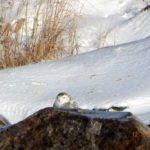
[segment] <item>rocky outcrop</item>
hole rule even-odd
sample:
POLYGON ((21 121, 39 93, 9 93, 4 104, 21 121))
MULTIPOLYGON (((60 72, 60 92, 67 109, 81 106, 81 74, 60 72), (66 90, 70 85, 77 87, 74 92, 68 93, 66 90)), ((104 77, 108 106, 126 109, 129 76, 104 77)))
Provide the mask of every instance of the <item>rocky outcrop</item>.
POLYGON ((135 118, 131 113, 125 112, 105 112, 93 110, 93 111, 77 109, 79 110, 67 110, 50 108, 46 108, 41 110, 33 115, 22 121, 10 127, 6 128, 0 132, 0 149, 3 150, 150 150, 150 132, 149 128, 144 125, 135 118))

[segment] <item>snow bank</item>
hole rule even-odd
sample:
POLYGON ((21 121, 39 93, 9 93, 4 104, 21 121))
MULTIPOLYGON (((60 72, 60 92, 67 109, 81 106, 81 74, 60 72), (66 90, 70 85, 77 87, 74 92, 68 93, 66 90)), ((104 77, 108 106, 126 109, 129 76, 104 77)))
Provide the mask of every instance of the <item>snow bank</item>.
POLYGON ((83 7, 84 5, 82 12, 83 14, 82 19, 80 23, 79 34, 79 42, 81 46, 80 51, 84 52, 92 50, 96 48, 100 48, 129 42, 139 40, 144 38, 150 36, 150 32, 149 28, 150 24, 150 16, 149 10, 146 12, 141 12, 141 10, 150 4, 150 0, 97 0, 89 1, 91 0, 84 1, 86 0, 81 0, 83 3, 83 7))
POLYGON ((100 108, 106 108, 113 105, 120 106, 128 106, 127 110, 138 116, 143 121, 150 124, 150 78, 149 74, 150 74, 150 37, 142 40, 126 44, 100 49, 87 53, 57 61, 42 62, 37 64, 16 68, 1 70, 0 73, 0 89, 1 93, 0 100, 0 113, 13 123, 18 122, 36 111, 47 106, 52 106, 56 96, 60 92, 64 91, 69 93, 77 102, 82 108, 91 108, 95 107, 100 108))

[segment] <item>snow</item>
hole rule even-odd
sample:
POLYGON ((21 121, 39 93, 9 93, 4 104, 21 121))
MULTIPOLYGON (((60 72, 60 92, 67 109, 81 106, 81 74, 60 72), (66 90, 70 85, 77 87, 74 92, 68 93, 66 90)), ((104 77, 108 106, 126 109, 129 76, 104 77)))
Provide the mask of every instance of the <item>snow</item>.
POLYGON ((42 108, 52 106, 58 93, 63 92, 63 91, 69 93, 75 100, 81 108, 88 108, 90 109, 95 107, 100 108, 107 108, 113 105, 118 106, 129 106, 126 110, 138 116, 145 123, 150 123, 150 75, 149 77, 150 71, 150 38, 145 38, 145 39, 130 43, 101 49, 71 57, 66 58, 58 61, 51 61, 10 69, 5 69, 0 71, 0 89, 1 93, 0 102, 0 114, 4 115, 11 123, 15 123, 23 119, 42 108))
POLYGON ((150 23, 150 11, 146 11, 141 13, 140 14, 133 18, 128 21, 125 22, 119 26, 118 26, 115 28, 107 35, 105 43, 107 43, 107 45, 113 45, 114 43, 116 44, 127 43, 133 41, 134 41, 145 38, 150 36, 150 29, 149 31, 150 23), (125 33, 127 34, 124 34, 125 33))
POLYGON ((79 28, 79 42, 81 46, 80 51, 80 52, 84 52, 93 50, 93 49, 116 45, 130 42, 142 39, 147 37, 150 36, 150 32, 149 28, 150 24, 150 15, 149 10, 145 11, 141 11, 148 5, 150 5, 150 0, 110 0, 100 0, 102 1, 97 0, 89 1, 82 0, 84 4, 82 5, 84 6, 82 11, 83 15, 81 18, 81 20, 79 28))

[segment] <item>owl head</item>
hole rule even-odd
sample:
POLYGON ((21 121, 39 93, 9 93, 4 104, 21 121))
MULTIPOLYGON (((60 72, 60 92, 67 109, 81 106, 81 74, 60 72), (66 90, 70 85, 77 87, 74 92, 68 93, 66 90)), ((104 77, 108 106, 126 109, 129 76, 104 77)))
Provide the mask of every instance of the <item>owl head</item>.
POLYGON ((72 97, 68 94, 66 92, 62 92, 58 94, 56 98, 56 101, 60 103, 62 105, 66 103, 70 103, 68 102, 72 101, 72 97))

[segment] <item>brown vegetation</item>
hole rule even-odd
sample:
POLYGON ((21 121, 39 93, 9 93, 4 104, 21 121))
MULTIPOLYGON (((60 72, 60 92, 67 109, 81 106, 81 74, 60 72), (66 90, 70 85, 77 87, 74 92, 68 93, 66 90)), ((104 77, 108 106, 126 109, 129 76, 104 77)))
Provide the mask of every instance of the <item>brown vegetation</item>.
POLYGON ((31 63, 35 63, 42 60, 53 59, 57 59, 66 56, 76 54, 78 53, 78 47, 79 47, 76 36, 76 31, 77 27, 78 17, 73 8, 74 0, 36 0, 36 4, 32 15, 28 8, 30 4, 28 0, 26 0, 24 6, 23 10, 24 14, 23 17, 18 19, 14 22, 2 22, 0 25, 1 26, 0 31, 0 68, 19 66, 31 63))

